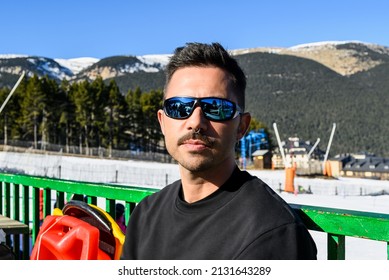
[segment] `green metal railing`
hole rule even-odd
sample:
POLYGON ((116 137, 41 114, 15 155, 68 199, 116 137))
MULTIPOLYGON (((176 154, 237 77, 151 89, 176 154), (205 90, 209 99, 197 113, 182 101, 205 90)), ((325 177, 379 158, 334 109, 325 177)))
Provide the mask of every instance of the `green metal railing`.
MULTIPOLYGON (((23 259, 29 259, 29 255, 39 231, 40 223, 40 212, 43 211, 43 216, 51 215, 53 209, 53 204, 56 203, 56 207, 62 209, 66 201, 74 195, 82 195, 88 202, 99 206, 114 217, 115 213, 115 204, 119 201, 125 203, 127 222, 136 204, 145 197, 159 190, 157 189, 125 186, 121 185, 92 183, 63 180, 32 176, 0 173, 0 190, 1 194, 0 207, 0 214, 22 222, 29 226, 32 234, 23 236, 22 244, 19 244, 19 238, 13 238, 14 244, 12 244, 17 257, 23 259), (22 247, 21 254, 16 251, 18 247, 22 247), (42 193, 42 203, 39 202, 42 193)), ((389 261, 389 214, 385 214, 308 206, 291 204, 292 208, 296 211, 310 230, 325 232, 327 236, 327 259, 345 259, 345 237, 355 237, 385 242, 387 249, 386 255, 389 261)))

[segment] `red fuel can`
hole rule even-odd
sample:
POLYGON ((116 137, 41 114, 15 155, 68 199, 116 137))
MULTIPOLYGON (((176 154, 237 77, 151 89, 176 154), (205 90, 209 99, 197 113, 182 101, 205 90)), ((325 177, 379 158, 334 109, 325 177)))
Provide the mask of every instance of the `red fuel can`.
POLYGON ((99 229, 86 222, 74 217, 66 215, 60 216, 52 216, 48 215, 45 219, 40 230, 30 257, 31 260, 111 260, 110 256, 99 248, 99 229))

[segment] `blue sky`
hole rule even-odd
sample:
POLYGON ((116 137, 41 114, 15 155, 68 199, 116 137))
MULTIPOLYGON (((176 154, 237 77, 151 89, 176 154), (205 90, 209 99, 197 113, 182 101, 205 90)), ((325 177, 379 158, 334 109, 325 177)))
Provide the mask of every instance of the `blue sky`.
POLYGON ((186 1, 180 0, 165 1, 137 0, 112 0, 108 1, 90 0, 66 0, 62 1, 42 0, 3 0, 0 7, 0 54, 21 54, 45 56, 52 58, 67 58, 90 57, 101 58, 117 55, 170 54, 175 48, 189 41, 206 42, 219 42, 229 49, 261 47, 290 47, 295 45, 321 41, 344 41, 353 40, 389 46, 389 1, 383 0, 362 1, 358 0, 299 0, 290 1, 274 0, 270 1, 252 0, 229 1, 209 0, 186 1))

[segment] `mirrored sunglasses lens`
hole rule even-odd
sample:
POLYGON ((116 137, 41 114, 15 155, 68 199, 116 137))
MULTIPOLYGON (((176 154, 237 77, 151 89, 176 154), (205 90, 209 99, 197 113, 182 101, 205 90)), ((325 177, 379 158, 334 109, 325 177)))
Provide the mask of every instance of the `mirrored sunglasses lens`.
POLYGON ((164 105, 164 110, 167 115, 172 118, 180 119, 184 119, 190 116, 193 106, 194 102, 196 102, 192 99, 186 98, 173 98, 165 100, 164 105))
POLYGON ((235 112, 235 104, 230 101, 224 99, 214 98, 207 98, 201 100, 201 104, 202 110, 206 118, 213 120, 218 120, 218 121, 231 119, 234 116, 235 112))

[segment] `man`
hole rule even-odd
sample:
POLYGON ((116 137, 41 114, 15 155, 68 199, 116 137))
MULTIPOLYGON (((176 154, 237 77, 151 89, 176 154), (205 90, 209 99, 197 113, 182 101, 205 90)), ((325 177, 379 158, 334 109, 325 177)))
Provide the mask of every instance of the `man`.
POLYGON ((135 209, 130 218, 123 250, 122 259, 316 259, 316 246, 308 231, 295 215, 293 211, 275 192, 259 179, 238 168, 235 159, 235 145, 244 135, 249 126, 251 115, 244 112, 246 79, 243 72, 237 63, 219 43, 208 44, 190 43, 176 50, 167 67, 167 78, 165 86, 163 110, 158 110, 158 119, 165 138, 166 147, 171 156, 178 162, 181 180, 175 182, 143 200, 135 209))

